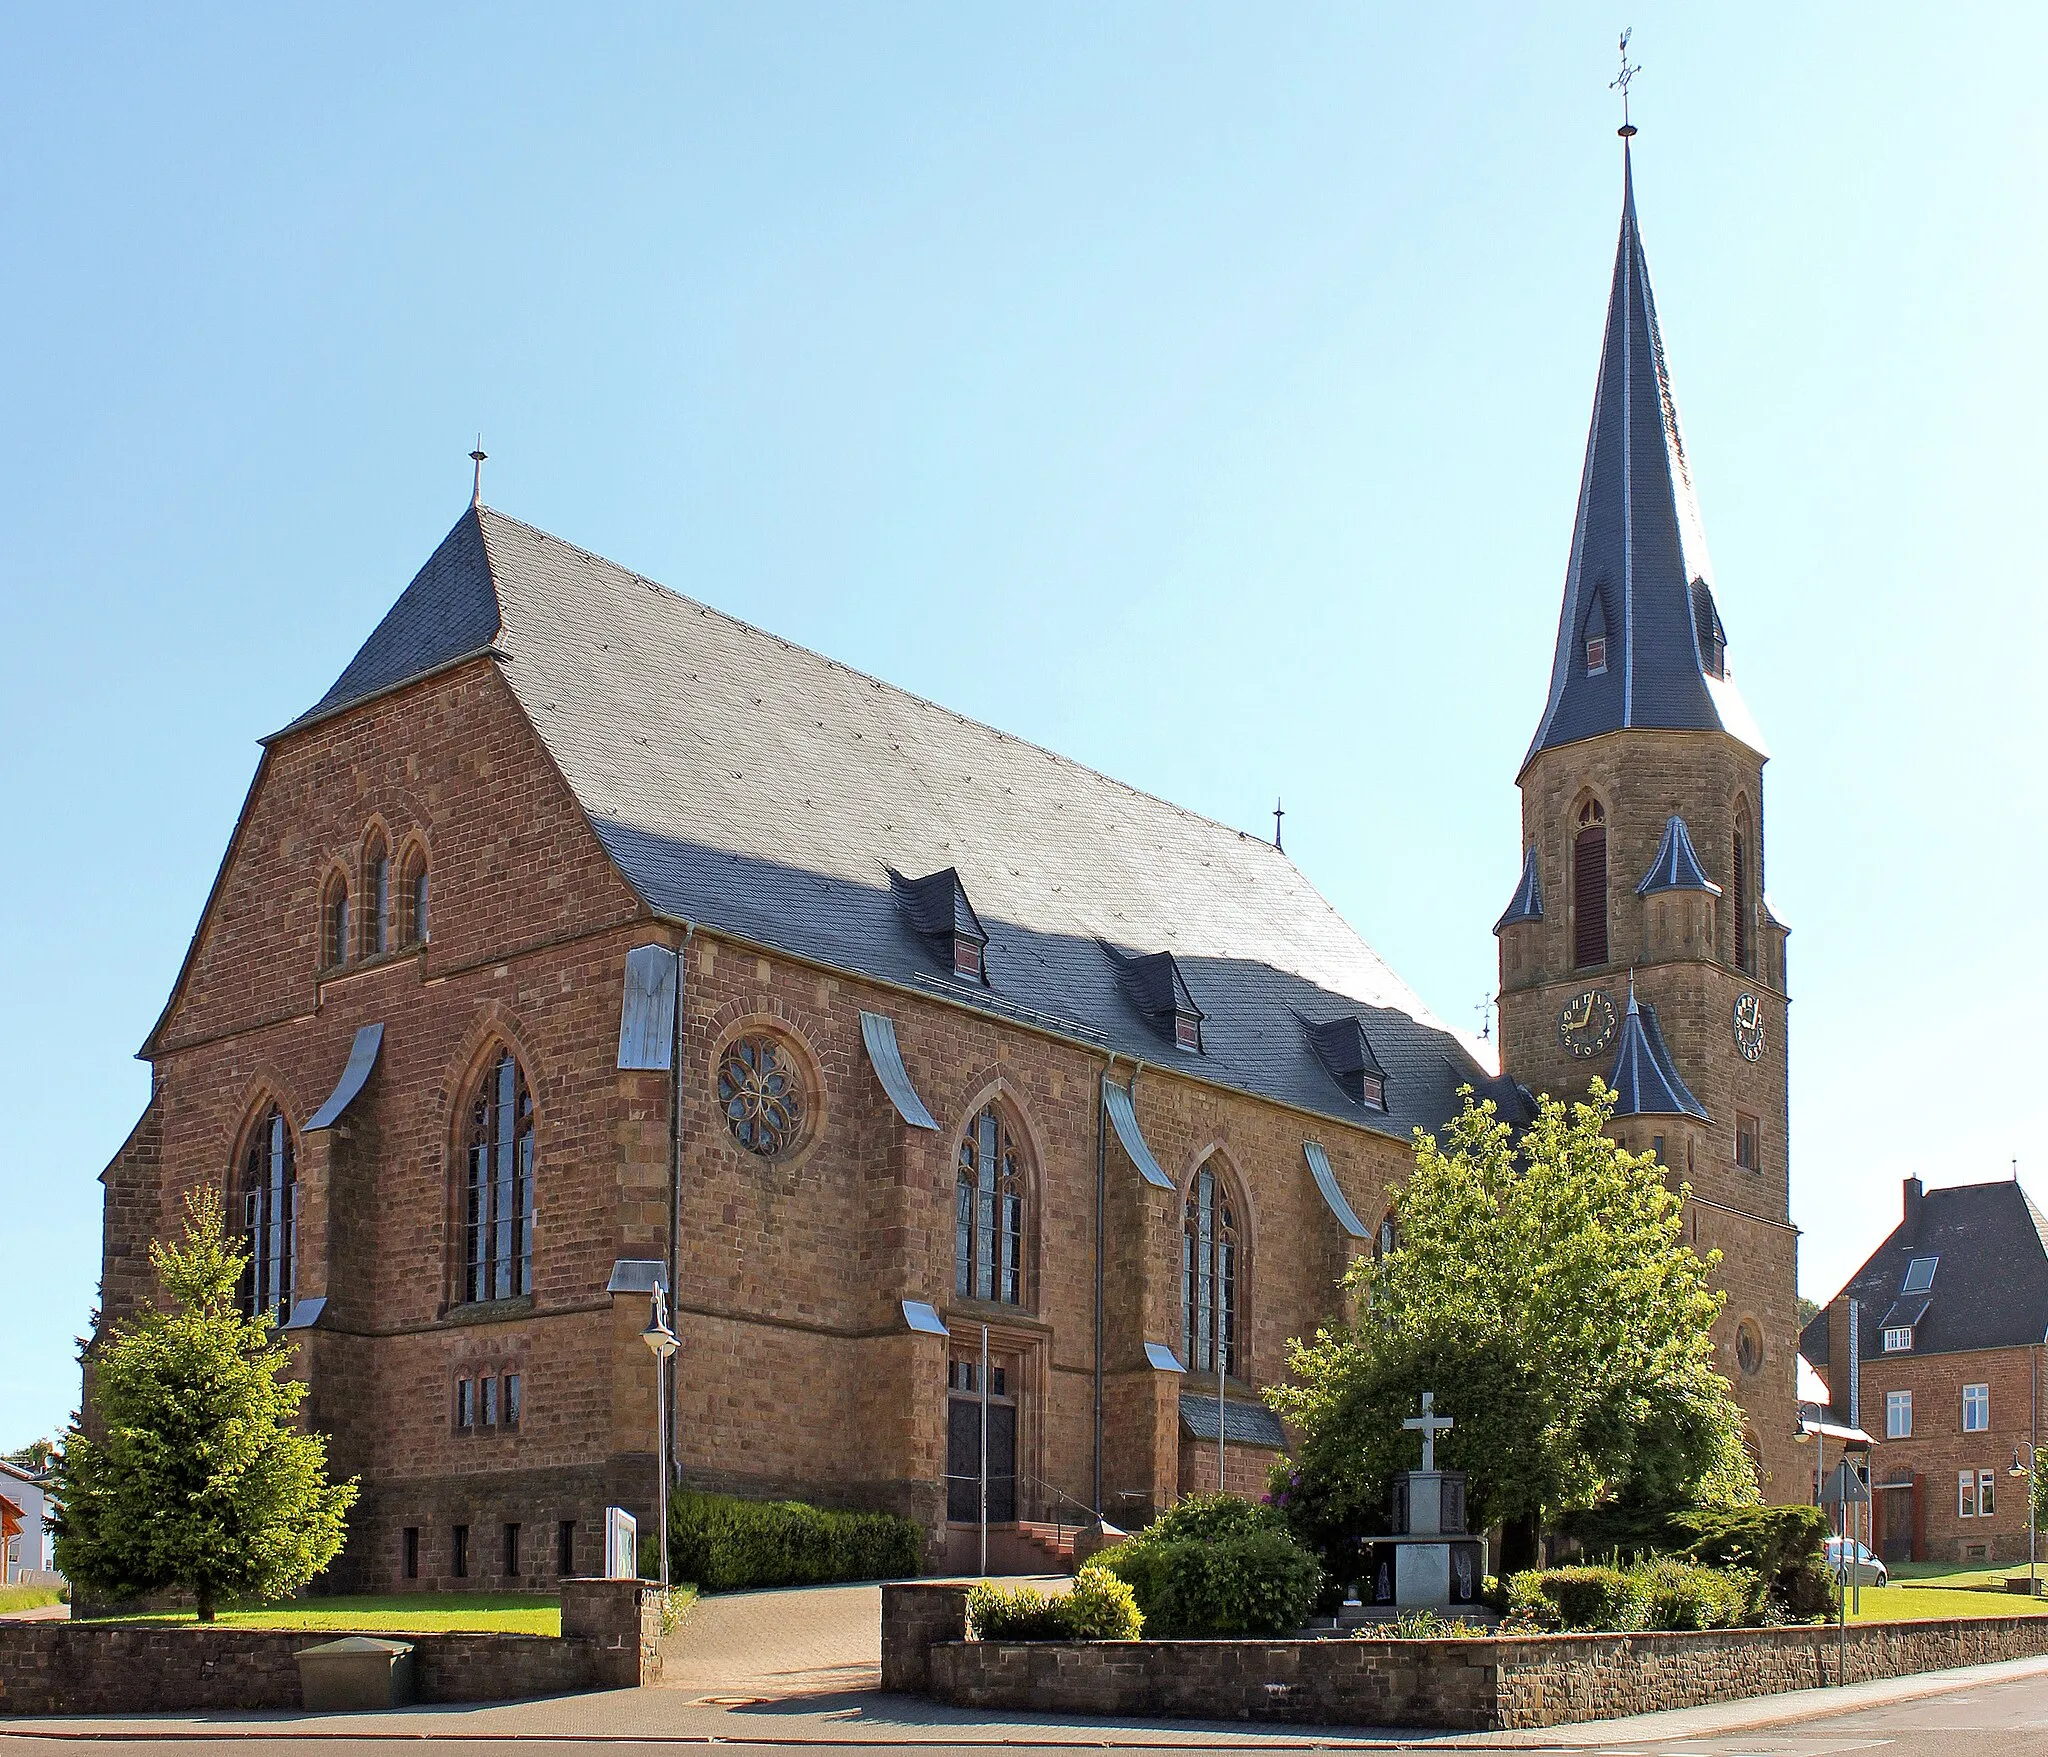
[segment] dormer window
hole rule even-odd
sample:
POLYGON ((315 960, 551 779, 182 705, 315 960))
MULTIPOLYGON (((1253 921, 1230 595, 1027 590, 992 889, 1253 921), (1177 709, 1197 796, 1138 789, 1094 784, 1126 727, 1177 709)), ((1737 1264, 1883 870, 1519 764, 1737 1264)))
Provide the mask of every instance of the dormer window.
POLYGON ((1891 1327, 1883 1331, 1883 1349, 1885 1353, 1908 1352, 1912 1350, 1913 1332, 1912 1327, 1891 1327))
POLYGON ((891 892, 901 914, 948 974, 959 980, 988 985, 986 954, 987 937, 956 870, 950 867, 921 878, 911 879, 887 867, 891 892))
POLYGON ((1607 667, 1607 638, 1603 635, 1587 639, 1586 645, 1586 668, 1589 676, 1603 675, 1607 667))
POLYGON ((1361 1015, 1348 1014, 1329 1021, 1317 1022, 1300 1018, 1313 1050, 1327 1073, 1354 1103, 1383 1113, 1387 1108, 1385 1071, 1375 1055, 1361 1015))
POLYGON ((1195 1002, 1171 952, 1136 956, 1103 942, 1103 948, 1115 968, 1119 986, 1127 1000, 1182 1051, 1199 1054, 1204 1052, 1202 1024, 1206 1016, 1195 1002))
POLYGON ((1607 587, 1604 581, 1595 588, 1582 631, 1587 676, 1598 676, 1606 672, 1608 661, 1607 649, 1609 632, 1607 612, 1607 587))

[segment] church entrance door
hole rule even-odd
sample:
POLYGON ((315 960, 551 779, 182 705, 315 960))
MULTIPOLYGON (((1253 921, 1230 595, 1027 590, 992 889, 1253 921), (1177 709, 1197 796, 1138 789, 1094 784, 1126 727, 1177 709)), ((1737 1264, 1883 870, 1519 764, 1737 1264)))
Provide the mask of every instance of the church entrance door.
MULTIPOLYGON (((980 1366, 978 1360, 954 1360, 949 1367, 947 1482, 947 1517, 950 1523, 978 1523, 981 1517, 981 1425, 980 1366)), ((1017 1519, 1017 1485, 1016 1462, 1017 1403, 1009 1391, 1010 1368, 996 1363, 990 1369, 988 1409, 988 1519, 991 1524, 1009 1524, 1017 1519)))

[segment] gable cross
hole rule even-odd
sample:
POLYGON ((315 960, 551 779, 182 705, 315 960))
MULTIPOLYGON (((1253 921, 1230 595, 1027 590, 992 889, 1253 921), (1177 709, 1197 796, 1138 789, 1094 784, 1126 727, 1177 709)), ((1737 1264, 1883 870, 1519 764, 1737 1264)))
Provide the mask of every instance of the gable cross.
POLYGON ((1423 1440, 1422 1470, 1427 1473, 1435 1471, 1434 1446, 1438 1433, 1452 1429, 1455 1424, 1451 1417, 1434 1414, 1434 1393, 1426 1391, 1421 1394, 1421 1415, 1416 1418, 1405 1418, 1402 1424, 1405 1430, 1421 1432, 1423 1440))

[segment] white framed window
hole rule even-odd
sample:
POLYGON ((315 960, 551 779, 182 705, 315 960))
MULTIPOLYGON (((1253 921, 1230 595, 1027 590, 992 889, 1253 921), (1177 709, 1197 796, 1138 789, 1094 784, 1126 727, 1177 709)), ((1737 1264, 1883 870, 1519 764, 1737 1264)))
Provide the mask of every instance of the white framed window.
POLYGON ((1958 1518, 1975 1518, 1977 1511, 1976 1500, 1977 1472, 1966 1470, 1958 1473, 1958 1518))
POLYGON ((1991 1517, 1994 1513, 1994 1493, 1995 1471, 1986 1469, 1979 1472, 1978 1483, 1978 1517, 1991 1517))
POLYGON ((1972 1433, 1990 1431, 1990 1405, 1988 1383, 1965 1384, 1962 1391, 1962 1431, 1972 1433))
POLYGON ((1912 1437, 1912 1390, 1893 1390, 1886 1393, 1886 1438, 1891 1439, 1903 1439, 1912 1437))
POLYGON ((1886 1353, 1911 1351, 1913 1332, 1911 1327, 1894 1327, 1885 1329, 1883 1336, 1883 1348, 1886 1353))

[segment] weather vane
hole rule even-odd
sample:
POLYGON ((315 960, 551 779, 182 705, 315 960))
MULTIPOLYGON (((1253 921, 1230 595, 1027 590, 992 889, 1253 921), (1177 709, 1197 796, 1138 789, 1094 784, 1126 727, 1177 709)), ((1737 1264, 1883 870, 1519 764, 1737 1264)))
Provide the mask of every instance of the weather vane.
POLYGON ((1621 94, 1624 110, 1624 122, 1618 133, 1626 140, 1638 132, 1629 120, 1629 86, 1634 75, 1641 69, 1628 61, 1627 52, 1633 30, 1631 26, 1621 32, 1618 43, 1620 66, 1617 78, 1610 83, 1610 89, 1616 90, 1621 94))

